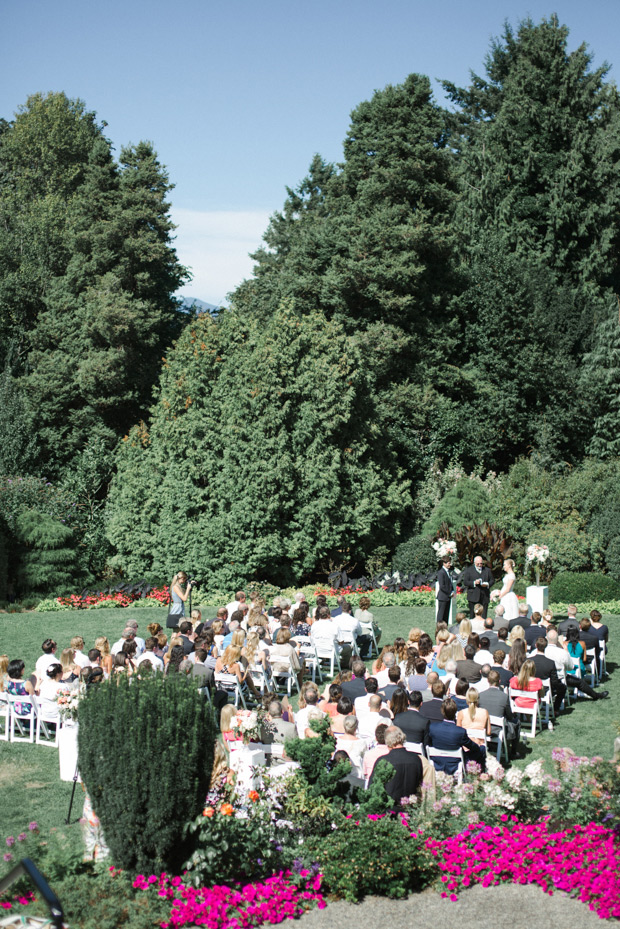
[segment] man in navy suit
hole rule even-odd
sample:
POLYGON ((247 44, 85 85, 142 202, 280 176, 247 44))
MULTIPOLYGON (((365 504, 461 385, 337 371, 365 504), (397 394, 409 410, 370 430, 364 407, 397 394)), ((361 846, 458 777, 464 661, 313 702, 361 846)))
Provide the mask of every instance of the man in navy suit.
MULTIPOLYGON (((451 751, 461 748, 465 749, 465 761, 472 760, 477 762, 484 768, 486 751, 470 739, 465 728, 456 725, 457 706, 453 698, 447 698, 442 704, 443 722, 431 722, 429 729, 429 743, 434 749, 451 751)), ((459 762, 457 758, 438 758, 432 760, 436 769, 452 775, 458 770, 459 762)))
POLYGON ((450 570, 451 568, 451 560, 449 556, 442 557, 442 567, 438 573, 437 577, 438 587, 436 597, 438 605, 437 618, 437 623, 443 622, 448 623, 452 599, 456 596, 455 588, 450 570))

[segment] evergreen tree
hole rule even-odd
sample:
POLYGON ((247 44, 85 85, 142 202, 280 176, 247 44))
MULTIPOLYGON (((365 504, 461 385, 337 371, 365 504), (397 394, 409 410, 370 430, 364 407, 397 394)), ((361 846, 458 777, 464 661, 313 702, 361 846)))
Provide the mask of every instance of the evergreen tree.
POLYGON ((480 230, 494 228, 513 251, 536 258, 586 292, 611 283, 617 290, 620 199, 618 165, 620 158, 620 100, 615 85, 605 81, 607 65, 591 70, 592 56, 583 45, 571 53, 567 49, 568 30, 555 15, 537 24, 526 18, 515 33, 507 23, 501 40, 494 41, 485 62, 486 78, 473 74, 471 86, 464 90, 443 82, 453 101, 460 107, 461 140, 459 161, 462 180, 460 226, 467 246, 474 251, 480 230))
POLYGON ((588 402, 591 413, 588 454, 601 458, 617 457, 620 453, 620 310, 616 298, 606 312, 602 313, 595 330, 591 351, 584 356, 579 381, 579 387, 588 402))
POLYGON ((217 587, 260 576, 282 583, 293 583, 331 565, 362 560, 383 543, 391 546, 398 536, 402 511, 410 499, 391 450, 381 440, 368 383, 356 346, 339 325, 318 313, 301 314, 286 304, 265 325, 242 319, 234 312, 221 313, 217 322, 204 315, 185 332, 168 358, 150 429, 136 429, 121 446, 117 475, 111 487, 109 537, 119 553, 115 561, 126 570, 164 578, 180 564, 190 565, 217 587))

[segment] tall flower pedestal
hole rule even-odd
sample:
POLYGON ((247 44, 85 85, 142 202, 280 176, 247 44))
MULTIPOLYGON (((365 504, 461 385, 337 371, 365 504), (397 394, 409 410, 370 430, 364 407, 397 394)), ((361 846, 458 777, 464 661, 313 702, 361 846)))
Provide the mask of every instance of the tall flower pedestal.
POLYGON ((548 609, 549 599, 549 590, 548 586, 531 585, 526 588, 526 601, 532 612, 537 611, 541 613, 546 609, 548 609))
MULTIPOLYGON (((450 603, 450 609, 448 623, 449 626, 454 625, 455 621, 456 609, 456 597, 453 597, 450 603)), ((435 598, 435 619, 437 620, 439 602, 435 598)), ((435 584, 435 594, 437 594, 439 587, 438 581, 435 584)))
MULTIPOLYGON (((78 758, 78 726, 77 722, 71 721, 67 721, 60 729, 58 735, 59 762, 60 768, 60 779, 63 781, 73 782, 76 773, 78 758)), ((78 772, 78 782, 82 783, 78 772)))

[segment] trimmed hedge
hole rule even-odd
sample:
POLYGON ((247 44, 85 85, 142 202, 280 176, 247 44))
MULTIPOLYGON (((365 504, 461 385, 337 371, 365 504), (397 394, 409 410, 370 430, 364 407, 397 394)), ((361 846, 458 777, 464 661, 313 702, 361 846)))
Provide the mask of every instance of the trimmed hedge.
POLYGON ((571 603, 583 600, 604 601, 616 600, 620 598, 620 582, 609 576, 597 573, 567 572, 560 573, 553 578, 549 585, 549 597, 551 602, 564 601, 571 603))

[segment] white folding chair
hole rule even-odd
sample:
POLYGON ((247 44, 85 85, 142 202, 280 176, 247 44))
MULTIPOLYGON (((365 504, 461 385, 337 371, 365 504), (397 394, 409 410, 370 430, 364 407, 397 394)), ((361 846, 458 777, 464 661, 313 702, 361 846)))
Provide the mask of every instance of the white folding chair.
POLYGON ((509 754, 506 733, 505 721, 504 717, 489 715, 492 730, 491 735, 487 737, 487 744, 492 743, 496 741, 498 743, 496 759, 500 763, 503 750, 506 764, 509 762, 509 754), (493 727, 499 731, 495 734, 493 732, 493 727))
POLYGON ((540 709, 539 697, 537 692, 529 691, 522 691, 509 687, 508 691, 512 712, 517 714, 531 718, 531 729, 529 735, 530 738, 534 739, 537 733, 537 729, 542 730, 542 723, 540 709), (533 706, 529 707, 518 706, 515 701, 519 698, 523 698, 529 701, 534 701, 533 706))
POLYGON ((367 623, 360 622, 360 625, 363 635, 370 635, 371 639, 371 658, 379 655, 378 643, 377 642, 374 630, 373 622, 367 623))
POLYGON ((597 665, 595 648, 586 650, 586 655, 584 663, 589 667, 589 671, 585 673, 591 677, 592 687, 598 686, 599 682, 599 674, 597 665))
POLYGON ((314 644, 317 657, 320 663, 329 662, 329 676, 333 678, 335 676, 334 667, 340 672, 341 668, 339 655, 336 647, 332 641, 329 642, 317 640, 314 644))
POLYGON ((478 740, 482 740, 485 749, 487 748, 488 738, 486 730, 476 729, 466 729, 469 738, 475 741, 478 740))
POLYGON ((453 775, 461 784, 465 777, 465 760, 463 750, 461 749, 448 750, 435 748, 430 745, 426 747, 427 758, 433 765, 437 771, 442 769, 437 767, 436 762, 442 759, 459 759, 459 764, 453 775))
POLYGON ((313 683, 316 681, 316 674, 318 673, 320 683, 324 682, 321 670, 320 661, 317 655, 315 646, 310 636, 301 636, 295 635, 294 640, 300 647, 300 660, 303 659, 306 667, 311 673, 313 683))
POLYGON ((410 742, 408 741, 404 743, 404 748, 409 751, 413 752, 426 758, 426 754, 424 746, 422 742, 410 742))
POLYGON ((10 737, 10 726, 11 706, 7 694, 0 692, 0 723, 4 720, 4 725, 0 734, 0 740, 8 742, 10 737))
POLYGON ((8 694, 8 698, 10 705, 10 737, 12 742, 22 741, 34 743, 35 738, 37 711, 37 704, 35 695, 28 695, 24 696, 20 695, 8 694), (16 704, 19 704, 21 709, 29 708, 28 713, 16 713, 16 704))
POLYGON ((240 701, 244 709, 248 709, 246 703, 242 688, 236 675, 235 674, 223 673, 214 673, 216 687, 219 683, 221 689, 227 693, 234 696, 234 706, 238 708, 240 701))
POLYGON ((541 713, 544 709, 545 717, 543 721, 545 725, 549 727, 552 719, 555 720, 555 712, 550 678, 542 679, 545 690, 540 693, 540 703, 541 713))
POLYGON ((292 693, 292 683, 296 686, 299 694, 300 690, 298 678, 298 673, 294 668, 292 664, 292 659, 279 655, 273 655, 274 664, 282 666, 287 663, 286 669, 272 667, 272 680, 277 692, 283 685, 283 681, 288 696, 291 697, 292 693))
POLYGON ((263 694, 271 692, 274 688, 270 668, 265 669, 262 665, 258 664, 252 668, 248 668, 248 672, 251 677, 255 687, 259 692, 263 694))
POLYGON ((39 701, 36 724, 36 728, 35 743, 39 745, 46 745, 57 748, 58 746, 58 734, 62 726, 62 720, 60 716, 57 712, 54 714, 39 701))

